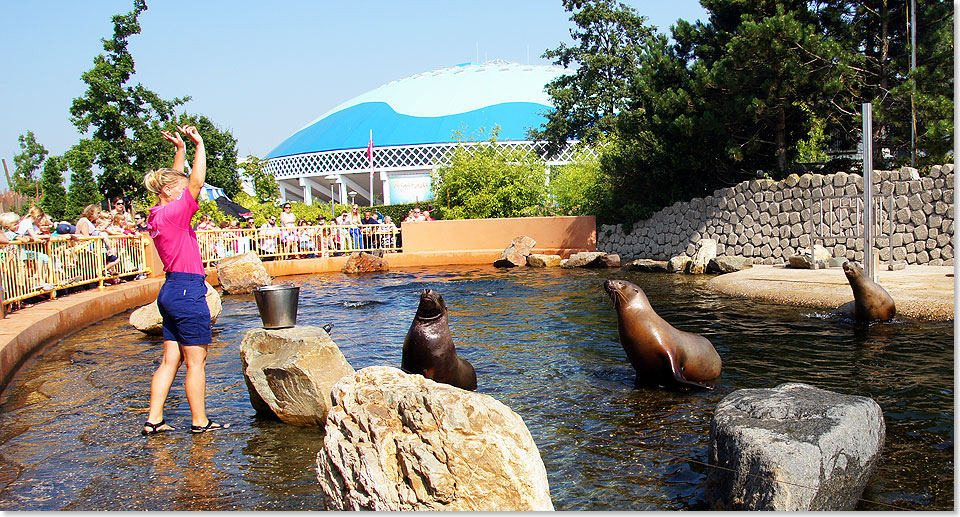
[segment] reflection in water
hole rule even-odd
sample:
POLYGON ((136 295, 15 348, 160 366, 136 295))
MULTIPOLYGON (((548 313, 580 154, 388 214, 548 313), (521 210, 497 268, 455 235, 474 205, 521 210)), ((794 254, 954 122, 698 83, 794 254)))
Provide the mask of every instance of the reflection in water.
MULTIPOLYGON (((944 510, 953 508, 953 323, 899 322, 860 328, 813 311, 721 297, 703 289, 704 278, 601 270, 518 269, 503 271, 490 267, 414 268, 380 275, 320 274, 283 279, 302 286, 298 324, 318 326, 334 322, 333 337, 355 369, 376 365, 399 366, 403 339, 413 318, 421 289, 437 289, 448 303, 450 327, 460 355, 476 366, 480 392, 499 399, 523 417, 539 448, 547 470, 555 507, 559 510, 705 510, 703 490, 713 407, 736 389, 772 387, 784 382, 804 382, 826 389, 875 398, 883 409, 888 430, 884 456, 863 497, 859 509, 884 510, 886 504, 909 509, 944 510), (675 327, 709 337, 723 360, 723 373, 710 392, 679 393, 634 387, 634 373, 617 338, 616 316, 601 284, 608 278, 624 278, 643 287, 655 310, 675 327)), ((229 429, 198 435, 189 433, 190 416, 179 374, 164 416, 178 430, 146 439, 137 434, 147 409, 150 377, 159 357, 160 339, 146 337, 126 325, 128 314, 111 318, 58 343, 22 369, 0 399, 0 509, 47 510, 309 510, 322 508, 322 496, 316 481, 315 458, 322 444, 322 431, 254 417, 240 370, 238 347, 246 330, 261 326, 252 296, 226 296, 208 359, 208 409, 215 418, 234 424, 229 429)))

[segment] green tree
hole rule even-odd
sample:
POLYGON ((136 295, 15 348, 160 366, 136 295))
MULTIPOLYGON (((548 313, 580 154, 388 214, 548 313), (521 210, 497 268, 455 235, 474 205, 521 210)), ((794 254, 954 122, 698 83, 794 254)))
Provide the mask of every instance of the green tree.
POLYGON ((94 141, 84 140, 79 143, 66 152, 64 156, 71 171, 71 181, 66 206, 65 218, 76 221, 85 206, 89 204, 99 204, 103 198, 99 190, 98 185, 93 173, 93 164, 97 153, 91 148, 96 145, 94 141))
POLYGON ((244 161, 239 164, 239 168, 243 170, 243 175, 251 180, 257 197, 260 202, 265 202, 276 203, 280 196, 279 186, 274 176, 264 169, 268 161, 249 154, 244 161))
POLYGON ((52 156, 45 161, 40 183, 42 195, 40 205, 49 216, 55 220, 63 219, 66 214, 67 202, 67 194, 64 185, 64 179, 63 174, 67 169, 67 160, 60 156, 52 156))
POLYGON ((653 35, 653 29, 645 24, 646 19, 630 7, 614 0, 564 0, 563 4, 577 28, 571 30, 571 36, 578 44, 572 48, 563 43, 555 49, 546 51, 542 56, 565 68, 575 68, 575 72, 561 76, 546 85, 546 90, 553 100, 555 111, 547 114, 548 121, 542 129, 533 132, 533 138, 548 142, 548 154, 555 154, 565 146, 568 140, 580 140, 591 144, 614 129, 614 120, 618 113, 628 108, 632 101, 632 92, 629 86, 637 72, 645 41, 653 35))
POLYGON ((113 16, 114 30, 112 39, 102 39, 104 52, 95 58, 93 67, 81 76, 88 87, 83 96, 74 99, 70 110, 72 122, 82 134, 92 130, 89 140, 96 144, 86 148, 94 154, 94 162, 101 169, 100 182, 108 196, 133 194, 141 198, 145 191, 142 182, 142 177, 152 157, 149 134, 155 127, 153 122, 165 123, 172 120, 174 108, 186 102, 190 97, 178 98, 167 101, 141 84, 129 85, 135 71, 134 60, 128 48, 128 37, 141 33, 138 17, 147 7, 144 0, 134 0, 134 10, 126 14, 113 16))
MULTIPOLYGON (((178 126, 191 125, 196 126, 203 137, 207 163, 206 183, 222 188, 227 195, 231 198, 241 191, 241 184, 237 163, 237 141, 230 132, 217 128, 211 120, 202 115, 194 115, 183 113, 174 120, 163 124, 153 120, 151 130, 141 136, 139 144, 143 156, 137 162, 138 167, 142 168, 140 175, 148 171, 171 166, 174 154, 174 147, 160 135, 162 130, 174 132, 178 126)), ((194 147, 187 145, 187 167, 192 163, 194 147)))
POLYGON ((19 135, 21 153, 14 156, 14 162, 15 168, 12 189, 22 195, 36 196, 37 184, 35 172, 40 168, 48 154, 47 150, 37 142, 33 131, 28 131, 26 135, 19 135))
POLYGON ((588 152, 586 146, 581 146, 571 164, 551 168, 549 190, 554 212, 560 215, 576 216, 581 215, 598 215, 604 210, 601 204, 602 200, 610 198, 612 194, 605 189, 610 183, 609 179, 601 171, 599 156, 588 152))
POLYGON ((461 141, 452 154, 451 165, 438 168, 432 179, 432 189, 435 199, 450 207, 444 210, 446 218, 456 219, 518 217, 544 215, 546 194, 546 175, 544 162, 533 153, 519 150, 500 149, 497 145, 497 127, 488 140, 468 147, 460 134, 455 135, 461 141))

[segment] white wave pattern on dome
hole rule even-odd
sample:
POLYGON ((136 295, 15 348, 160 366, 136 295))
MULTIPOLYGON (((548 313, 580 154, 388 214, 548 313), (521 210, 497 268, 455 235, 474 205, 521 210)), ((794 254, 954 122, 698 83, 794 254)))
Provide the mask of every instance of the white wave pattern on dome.
POLYGON ((418 74, 391 82, 346 101, 304 126, 301 130, 334 113, 365 102, 386 102, 399 114, 421 117, 436 117, 462 113, 506 102, 532 102, 552 107, 551 98, 543 91, 546 84, 568 71, 562 68, 548 65, 526 65, 498 60, 493 60, 480 65, 469 63, 418 74))

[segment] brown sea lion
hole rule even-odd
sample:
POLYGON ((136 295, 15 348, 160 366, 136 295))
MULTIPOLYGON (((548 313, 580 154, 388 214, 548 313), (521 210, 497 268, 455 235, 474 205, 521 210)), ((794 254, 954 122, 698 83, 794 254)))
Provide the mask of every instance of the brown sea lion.
POLYGON ((477 389, 477 380, 474 368, 468 361, 458 357, 451 335, 447 318, 447 312, 444 300, 440 294, 430 289, 424 289, 421 294, 418 309, 403 344, 401 369, 407 373, 420 374, 432 380, 472 391, 477 389))
POLYGON ((632 283, 622 280, 606 280, 603 286, 611 298, 618 316, 618 326, 620 341, 637 375, 636 380, 637 385, 655 385, 685 389, 694 388, 713 389, 697 382, 714 379, 721 374, 721 359, 709 340, 701 336, 676 329, 655 313, 641 288, 632 283))
POLYGON ((853 291, 854 300, 843 305, 836 310, 838 314, 855 319, 857 323, 865 324, 875 321, 890 321, 896 314, 895 303, 887 291, 865 275, 863 270, 857 263, 845 262, 842 266, 844 272, 853 291))

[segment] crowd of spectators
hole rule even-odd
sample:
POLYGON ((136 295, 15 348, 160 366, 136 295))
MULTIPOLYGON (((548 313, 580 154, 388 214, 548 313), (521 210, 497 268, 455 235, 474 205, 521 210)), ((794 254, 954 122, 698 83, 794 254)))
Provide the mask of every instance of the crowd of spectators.
POLYGON ((355 204, 330 221, 322 215, 315 221, 299 218, 292 211, 292 206, 288 203, 283 205, 278 216, 269 216, 266 221, 257 228, 258 232, 242 231, 255 228, 252 221, 241 222, 236 218, 217 226, 207 214, 196 224, 196 230, 221 230, 199 235, 202 256, 205 263, 254 250, 266 261, 279 256, 286 258, 306 258, 336 256, 360 250, 372 251, 396 248, 398 229, 390 217, 370 211, 361 212, 359 206, 355 204))

